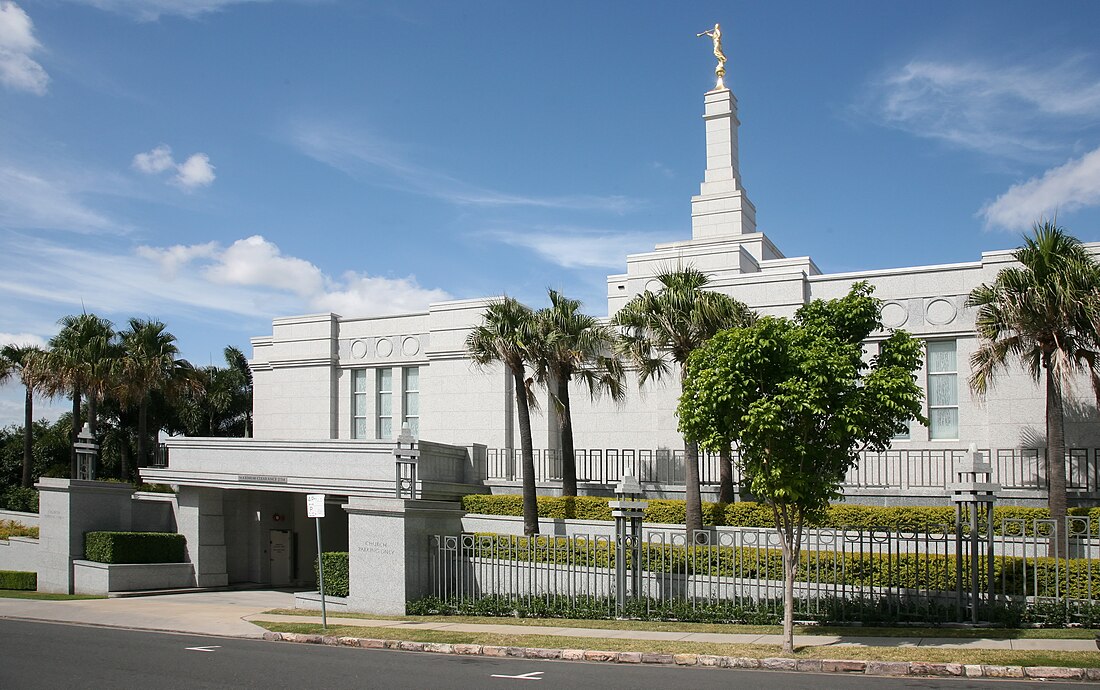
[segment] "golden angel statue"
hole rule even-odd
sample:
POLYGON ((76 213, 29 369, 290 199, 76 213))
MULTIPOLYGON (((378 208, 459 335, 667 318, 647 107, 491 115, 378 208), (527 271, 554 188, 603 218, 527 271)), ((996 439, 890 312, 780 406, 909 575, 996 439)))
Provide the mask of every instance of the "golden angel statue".
POLYGON ((721 31, 720 26, 717 22, 712 29, 697 34, 697 37, 708 36, 712 38, 713 44, 713 52, 718 61, 715 69, 715 73, 717 78, 716 88, 724 88, 723 79, 725 75, 725 69, 726 57, 722 51, 721 40, 721 31))

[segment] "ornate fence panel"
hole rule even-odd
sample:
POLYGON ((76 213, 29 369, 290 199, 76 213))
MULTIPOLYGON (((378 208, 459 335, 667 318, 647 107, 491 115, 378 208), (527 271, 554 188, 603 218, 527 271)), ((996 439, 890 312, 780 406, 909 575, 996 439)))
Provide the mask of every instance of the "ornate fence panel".
MULTIPOLYGON (((945 492, 952 481, 952 467, 968 453, 962 448, 939 449, 892 449, 879 453, 864 453, 858 463, 845 476, 843 487, 851 491, 916 490, 945 492)), ((576 449, 575 457, 578 482, 612 486, 628 473, 644 483, 678 486, 684 483, 684 449, 576 449)), ((993 480, 1009 491, 1045 491, 1048 485, 1046 462, 1043 449, 982 449, 994 468, 993 480)), ((1067 489, 1074 494, 1100 495, 1100 449, 1074 449, 1066 450, 1067 489)), ((516 481, 523 477, 521 452, 517 449, 487 449, 486 480, 516 481)), ((563 459, 559 450, 534 449, 536 481, 560 481, 563 473, 563 459)), ((720 462, 718 454, 700 452, 700 484, 713 487, 720 483, 720 462)), ((733 481, 736 486, 742 483, 733 451, 733 481)))
MULTIPOLYGON (((808 620, 883 620, 924 622, 963 619, 969 600, 970 566, 978 566, 981 594, 992 597, 994 609, 980 610, 981 615, 1031 607, 1068 620, 1094 618, 1100 611, 1100 548, 1096 525, 1086 517, 1070 517, 1063 532, 1061 556, 1053 545, 1054 523, 1050 520, 1007 519, 995 525, 993 536, 981 528, 979 558, 971 561, 971 541, 965 523, 957 535, 954 525, 944 525, 927 532, 833 529, 806 530, 803 537, 795 588, 797 618, 808 620), (987 580, 986 547, 992 538, 994 552, 992 588, 987 580)), ((464 534, 432 537, 433 594, 458 610, 479 611, 479 604, 500 612, 520 608, 530 615, 616 615, 616 536, 604 535, 520 537, 514 535, 464 534)), ((641 564, 640 588, 630 592, 626 615, 713 620, 762 620, 782 614, 782 552, 778 533, 772 529, 728 528, 699 531, 689 540, 684 531, 647 530, 637 551, 641 564)))

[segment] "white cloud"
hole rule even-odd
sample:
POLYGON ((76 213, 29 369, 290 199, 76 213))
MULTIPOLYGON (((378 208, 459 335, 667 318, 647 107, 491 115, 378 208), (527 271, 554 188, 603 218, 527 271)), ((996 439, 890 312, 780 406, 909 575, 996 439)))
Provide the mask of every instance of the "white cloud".
MULTIPOLYGON (((128 270, 135 283, 145 280, 152 282, 153 300, 168 300, 203 308, 260 316, 270 316, 307 311, 335 311, 346 316, 391 314, 425 309, 429 303, 451 299, 444 290, 421 287, 414 277, 389 278, 348 271, 335 280, 308 260, 283 254, 277 245, 255 234, 224 248, 216 243, 138 248, 135 257, 111 257, 108 264, 124 264, 131 267, 112 266, 103 270, 128 270)), ((130 306, 129 311, 142 311, 130 306)))
POLYGON ((191 156, 183 163, 177 166, 177 174, 172 180, 177 184, 187 190, 208 186, 215 180, 214 167, 210 163, 208 155, 201 153, 196 153, 191 156))
POLYGON ((113 220, 86 205, 80 198, 89 180, 76 178, 63 174, 44 175, 0 162, 0 227, 9 228, 62 230, 80 233, 121 232, 126 228, 113 220))
POLYGON ((171 150, 169 146, 161 144, 150 151, 136 154, 132 161, 132 166, 141 172, 148 174, 158 174, 174 167, 175 163, 171 154, 171 150))
POLYGON ((923 137, 939 140, 955 146, 998 156, 1023 160, 1049 157, 1052 153, 1066 150, 1061 133, 1094 126, 1100 113, 1100 79, 1081 56, 1046 66, 995 65, 976 62, 913 61, 887 75, 872 86, 864 106, 871 116, 883 124, 923 137))
POLYGON ((1013 230, 1025 230, 1038 220, 1055 216, 1059 211, 1070 212, 1084 207, 1100 205, 1100 147, 1083 156, 1047 171, 1043 175, 1012 186, 1003 194, 982 208, 979 214, 985 218, 987 227, 998 227, 1013 230))
POLYGON ((622 214, 638 206, 637 202, 623 196, 613 195, 604 196, 590 195, 542 196, 512 194, 473 185, 429 166, 422 166, 411 161, 388 142, 364 133, 325 125, 313 124, 297 127, 292 134, 293 144, 305 155, 353 176, 367 178, 389 187, 430 197, 461 206, 502 207, 526 207, 575 210, 591 210, 622 214))
POLYGON ((70 1, 92 6, 99 9, 129 16, 142 21, 155 21, 164 15, 171 15, 194 18, 207 13, 219 11, 229 5, 259 2, 268 2, 272 0, 70 0, 70 1))
POLYGON ((150 151, 136 154, 133 158, 132 165, 135 169, 146 174, 155 175, 173 169, 177 172, 171 179, 172 183, 187 191, 211 185, 216 177, 208 155, 204 153, 196 153, 187 158, 183 163, 177 164, 172 155, 169 145, 161 144, 150 151))
POLYGON ((33 24, 26 12, 15 2, 0 1, 0 82, 11 89, 25 91, 38 95, 45 95, 49 78, 43 67, 31 58, 30 54, 41 47, 33 34, 33 24))
POLYGON ((651 233, 603 231, 575 228, 551 228, 518 231, 508 230, 487 231, 482 235, 504 243, 532 250, 546 260, 566 268, 623 268, 626 254, 649 250, 666 235, 651 233))
POLYGON ((33 346, 42 348, 46 348, 46 339, 38 335, 30 333, 10 333, 0 332, 0 347, 8 345, 13 345, 22 347, 29 346, 33 346))

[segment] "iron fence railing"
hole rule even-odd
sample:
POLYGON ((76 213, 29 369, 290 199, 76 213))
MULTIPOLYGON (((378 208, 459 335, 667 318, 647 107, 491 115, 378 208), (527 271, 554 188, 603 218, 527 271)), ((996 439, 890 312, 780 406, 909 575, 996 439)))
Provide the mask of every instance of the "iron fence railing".
MULTIPOLYGON (((962 448, 944 449, 893 449, 880 453, 865 452, 858 463, 848 471, 842 484, 846 489, 928 489, 946 491, 953 478, 953 466, 969 452, 962 448)), ((674 485, 684 484, 684 454, 682 449, 579 449, 575 451, 578 482, 613 485, 625 474, 635 475, 641 482, 674 485)), ((981 449, 993 467, 992 480, 1006 490, 1047 490, 1048 476, 1044 450, 1031 448, 981 449)), ((1100 493, 1100 449, 1072 448, 1066 454, 1067 489, 1072 492, 1093 494, 1100 493)), ((483 480, 520 480, 524 474, 520 449, 487 449, 483 480)), ((560 450, 534 449, 535 476, 537 481, 555 481, 562 479, 562 459, 560 450)), ((720 463, 718 454, 700 453, 700 480, 703 485, 718 485, 720 481, 720 463)), ((738 486, 742 479, 734 462, 732 480, 738 486)))
MULTIPOLYGON (((1062 549, 1054 548, 1055 524, 1052 520, 1002 520, 989 535, 985 527, 974 541, 964 521, 959 531, 953 523, 925 532, 816 529, 804 532, 795 586, 796 616, 804 620, 858 620, 872 612, 883 619, 921 621, 963 619, 970 601, 971 567, 979 572, 979 593, 986 606, 1054 606, 1069 620, 1095 615, 1091 608, 1100 602, 1100 545, 1096 524, 1087 517, 1070 517, 1061 536, 1062 549)), ((604 534, 529 537, 471 533, 433 536, 430 544, 433 595, 458 607, 491 598, 535 610, 567 612, 572 607, 616 615, 616 553, 628 553, 626 568, 637 558, 641 576, 637 580, 623 579, 634 615, 703 609, 726 611, 733 618, 746 612, 782 613, 783 577, 780 537, 774 529, 741 528, 700 531, 690 541, 684 531, 647 530, 636 548, 617 552, 618 535, 604 534)))

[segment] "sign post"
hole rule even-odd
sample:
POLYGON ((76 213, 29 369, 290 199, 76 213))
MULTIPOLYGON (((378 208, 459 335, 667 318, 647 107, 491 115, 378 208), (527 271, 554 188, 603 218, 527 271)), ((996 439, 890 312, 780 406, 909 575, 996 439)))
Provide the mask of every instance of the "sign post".
POLYGON ((325 494, 307 494, 307 516, 315 519, 316 526, 319 591, 321 600, 322 620, 322 629, 327 631, 327 616, 324 583, 324 569, 320 522, 325 515, 325 494))

